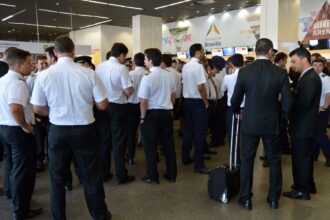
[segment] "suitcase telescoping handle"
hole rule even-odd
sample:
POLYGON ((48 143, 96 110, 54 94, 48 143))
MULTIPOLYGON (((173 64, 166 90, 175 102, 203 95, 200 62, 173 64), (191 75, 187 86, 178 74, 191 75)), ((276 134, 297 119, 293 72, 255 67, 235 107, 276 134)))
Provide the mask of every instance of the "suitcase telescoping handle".
POLYGON ((230 171, 234 170, 232 169, 235 168, 236 170, 237 166, 237 149, 238 141, 239 123, 239 115, 237 114, 233 114, 232 118, 231 133, 230 151, 230 171), (237 118, 235 140, 234 160, 235 161, 232 161, 233 149, 233 142, 234 136, 233 138, 234 129, 235 117, 237 118))

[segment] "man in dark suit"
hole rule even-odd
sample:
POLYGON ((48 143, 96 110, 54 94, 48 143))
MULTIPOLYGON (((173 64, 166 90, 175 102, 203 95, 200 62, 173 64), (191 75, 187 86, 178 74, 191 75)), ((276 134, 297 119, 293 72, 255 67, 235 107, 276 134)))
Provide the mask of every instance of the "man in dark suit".
POLYGON ((270 170, 270 185, 267 200, 271 208, 277 208, 282 186, 281 159, 281 150, 279 144, 279 126, 281 111, 282 108, 282 117, 287 118, 292 102, 292 97, 286 72, 272 63, 270 59, 273 52, 273 43, 268 39, 264 38, 257 41, 255 50, 257 57, 256 61, 240 70, 238 76, 237 81, 231 101, 232 109, 234 113, 239 113, 241 104, 245 94, 245 104, 241 130, 241 156, 240 179, 240 197, 239 204, 248 210, 252 210, 251 196, 252 198, 253 166, 255 157, 260 138, 264 141, 266 155, 268 159, 270 170))
POLYGON ((289 122, 289 133, 291 137, 292 149, 292 168, 294 184, 291 191, 283 193, 283 195, 294 199, 299 199, 310 200, 310 193, 316 193, 315 184, 313 178, 313 157, 312 159, 313 140, 318 130, 319 107, 322 85, 320 77, 311 66, 311 56, 308 50, 304 48, 298 48, 290 53, 292 68, 297 72, 301 73, 298 83, 294 91, 294 99, 292 111, 289 122))

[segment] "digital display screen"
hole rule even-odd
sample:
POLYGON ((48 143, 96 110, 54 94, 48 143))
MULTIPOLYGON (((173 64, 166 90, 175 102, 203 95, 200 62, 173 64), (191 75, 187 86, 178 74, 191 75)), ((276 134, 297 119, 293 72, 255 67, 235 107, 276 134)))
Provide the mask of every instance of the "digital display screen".
POLYGON ((223 50, 223 55, 226 56, 230 56, 235 54, 235 48, 233 47, 229 47, 221 49, 223 50))
POLYGON ((223 50, 221 49, 212 49, 212 56, 223 56, 223 50))
POLYGON ((186 59, 186 57, 187 59, 186 52, 182 51, 181 52, 177 52, 177 58, 180 59, 186 59))
POLYGON ((244 46, 245 47, 235 47, 235 53, 238 54, 247 55, 248 53, 248 47, 244 46))

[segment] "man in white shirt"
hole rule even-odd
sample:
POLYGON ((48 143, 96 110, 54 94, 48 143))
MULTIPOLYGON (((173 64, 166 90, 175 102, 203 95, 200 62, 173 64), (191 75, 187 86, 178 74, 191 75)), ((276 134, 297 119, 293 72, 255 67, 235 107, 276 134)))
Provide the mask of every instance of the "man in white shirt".
POLYGON ((127 68, 123 64, 125 61, 128 51, 127 47, 121 43, 115 43, 111 49, 111 55, 109 59, 98 66, 95 73, 98 75, 105 86, 108 92, 109 107, 107 108, 104 116, 101 116, 100 123, 104 124, 102 129, 100 131, 100 149, 103 175, 104 181, 111 179, 112 175, 110 171, 111 161, 111 156, 110 149, 112 148, 114 154, 117 184, 125 184, 134 181, 135 177, 127 175, 127 170, 125 166, 125 156, 127 147, 126 143, 127 137, 126 123, 127 117, 127 109, 128 97, 133 94, 134 90, 131 82, 129 78, 129 73, 127 68))
POLYGON ((49 167, 51 182, 51 214, 54 219, 66 219, 65 211, 66 207, 64 186, 65 185, 73 157, 79 170, 79 179, 83 186, 85 198, 88 208, 93 219, 111 219, 111 215, 107 208, 101 174, 97 136, 93 111, 94 101, 96 106, 100 110, 104 110, 108 105, 106 90, 99 78, 93 70, 83 67, 79 64, 74 63, 73 59, 75 48, 73 41, 67 36, 62 36, 55 39, 55 52, 58 57, 58 62, 50 67, 37 77, 34 87, 31 99, 35 113, 42 116, 49 116, 50 121, 49 142, 49 167))
POLYGON ((31 53, 16 48, 9 51, 7 54, 6 60, 9 66, 9 71, 5 76, 0 79, 0 134, 1 138, 5 143, 5 160, 4 164, 5 168, 5 188, 9 194, 6 194, 7 198, 13 197, 13 205, 14 219, 23 219, 33 217, 39 215, 43 209, 38 209, 34 210, 30 209, 30 203, 35 184, 36 170, 36 150, 33 125, 35 122, 32 106, 29 102, 30 100, 30 94, 27 86, 24 80, 24 76, 28 76, 31 72, 31 53))
POLYGON ((140 122, 140 98, 138 97, 138 93, 140 86, 141 81, 144 75, 147 75, 148 73, 144 66, 144 61, 145 57, 143 53, 137 53, 134 57, 135 68, 129 73, 129 77, 134 89, 134 93, 128 98, 128 105, 127 124, 128 122, 127 131, 127 155, 126 157, 128 164, 132 165, 135 163, 134 161, 136 145, 136 138, 137 130, 139 126, 140 122))
POLYGON ((314 141, 313 150, 313 156, 314 160, 317 160, 321 148, 326 160, 325 166, 330 168, 330 144, 329 139, 327 135, 327 128, 329 116, 330 94, 330 77, 323 73, 324 65, 323 60, 319 59, 315 59, 312 63, 314 69, 316 73, 320 76, 322 84, 322 91, 320 100, 319 119, 319 128, 314 141))
MULTIPOLYGON (((239 120, 236 116, 234 119, 234 124, 233 122, 234 127, 232 129, 232 120, 234 115, 235 115, 231 107, 231 102, 230 102, 236 83, 239 70, 244 64, 244 57, 240 54, 236 54, 228 58, 228 63, 229 71, 233 73, 232 74, 226 75, 224 78, 221 88, 222 91, 227 93, 228 98, 227 103, 228 108, 227 109, 227 118, 226 122, 227 126, 228 141, 229 145, 235 146, 235 140, 237 124, 237 120, 239 120), (231 143, 231 139, 233 135, 233 143, 231 143), (233 131, 233 134, 231 134, 231 131, 233 131)), ((237 143, 237 148, 238 146, 237 153, 238 162, 240 165, 240 152, 239 143, 237 143)), ((243 101, 240 106, 243 110, 244 106, 244 98, 243 101)), ((239 134, 241 132, 238 132, 238 136, 239 134)), ((235 151, 235 149, 232 150, 235 151)))
POLYGON ((206 77, 206 72, 203 66, 200 62, 205 59, 205 51, 201 44, 193 44, 190 48, 190 54, 192 58, 188 63, 184 65, 182 72, 183 82, 183 91, 185 115, 185 126, 183 134, 182 155, 182 163, 186 165, 194 162, 194 172, 208 175, 209 171, 204 164, 203 152, 205 145, 206 136, 208 124, 208 113, 207 108, 209 107, 208 98, 208 87, 206 77), (194 144, 194 161, 190 157, 190 152, 194 144))
POLYGON ((171 66, 173 64, 171 55, 167 54, 163 54, 162 56, 162 60, 161 67, 162 68, 166 70, 174 77, 176 85, 176 99, 174 105, 173 112, 174 120, 178 119, 179 117, 179 104, 181 96, 182 88, 182 74, 180 73, 175 69, 171 66))
POLYGON ((45 56, 37 56, 36 63, 36 69, 37 71, 35 72, 32 70, 31 74, 28 76, 26 82, 29 88, 31 95, 32 93, 32 92, 35 80, 37 76, 41 71, 46 69, 48 66, 47 61, 47 57, 45 56))
POLYGON ((141 118, 141 130, 142 144, 145 150, 147 165, 147 175, 141 178, 143 181, 149 184, 159 184, 159 177, 157 169, 157 146, 159 140, 163 147, 166 163, 166 170, 163 176, 166 179, 171 182, 175 182, 177 174, 176 160, 173 136, 173 126, 172 111, 175 98, 176 87, 174 78, 167 71, 160 68, 162 57, 161 52, 155 48, 145 49, 145 64, 151 73, 143 77, 138 95, 140 98, 141 118))

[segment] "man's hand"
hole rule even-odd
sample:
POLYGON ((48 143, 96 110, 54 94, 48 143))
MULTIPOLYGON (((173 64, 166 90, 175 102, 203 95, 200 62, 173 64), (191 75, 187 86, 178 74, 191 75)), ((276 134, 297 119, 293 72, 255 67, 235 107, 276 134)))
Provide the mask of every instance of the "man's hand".
POLYGON ((31 124, 27 124, 27 126, 22 128, 24 131, 25 132, 29 134, 33 134, 34 136, 35 133, 34 128, 31 124))

